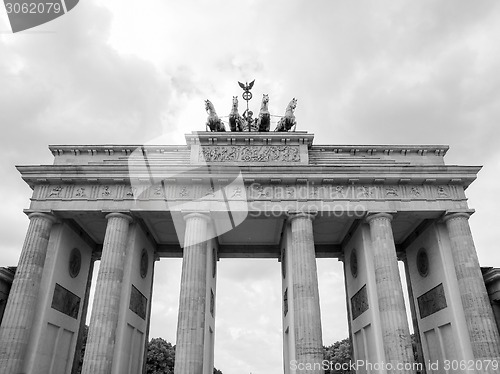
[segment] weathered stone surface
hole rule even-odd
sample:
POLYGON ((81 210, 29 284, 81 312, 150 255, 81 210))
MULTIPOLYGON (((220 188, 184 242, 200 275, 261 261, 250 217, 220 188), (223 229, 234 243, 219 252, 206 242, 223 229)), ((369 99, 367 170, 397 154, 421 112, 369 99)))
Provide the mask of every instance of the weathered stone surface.
POLYGON ((130 216, 119 213, 111 213, 106 216, 107 220, 107 225, 99 271, 97 281, 95 295, 82 371, 83 374, 110 374, 111 372, 119 310, 126 252, 127 248, 127 238, 129 230, 129 225, 132 220, 130 216))
POLYGON ((367 310, 369 309, 369 304, 366 286, 365 284, 351 299, 351 304, 352 316, 353 320, 354 320, 367 310))
POLYGON ((27 233, 5 311, 0 331, 0 374, 17 374, 21 372, 33 321, 43 268, 45 261, 50 233, 55 219, 52 215, 41 213, 33 213, 29 215, 30 221, 27 233))
MULTIPOLYGON (((391 225, 392 215, 385 213, 377 213, 372 215, 368 216, 367 220, 370 226, 370 234, 372 243, 374 258, 375 277, 378 297, 380 317, 384 344, 384 349, 387 362, 396 365, 402 363, 413 363, 413 356, 411 342, 400 277, 395 247, 391 225)), ((409 369, 399 371, 399 373, 405 373, 412 374, 416 371, 409 369)))
MULTIPOLYGON (((288 253, 291 263, 295 344, 295 360, 305 365, 322 363, 323 357, 321 321, 317 272, 312 223, 314 217, 307 213, 299 213, 291 216, 291 225, 292 241, 288 253)), ((321 369, 308 371, 308 373, 324 373, 321 369)))
POLYGON ((176 346, 176 356, 174 374, 202 374, 203 368, 206 299, 207 259, 207 244, 205 240, 207 236, 209 217, 203 214, 191 213, 185 217, 186 224, 184 253, 183 258, 180 293, 179 311, 176 346))
MULTIPOLYGON (((470 228, 468 223, 469 213, 461 212, 448 214, 444 218, 448 229, 452 250, 453 259, 464 312, 474 355, 476 360, 485 359, 500 360, 500 338, 482 275, 470 228)), ((485 373, 494 373, 498 371, 491 369, 483 371, 485 373)))
MULTIPOLYGON (((194 210, 212 212, 214 220, 230 208, 231 214, 249 214, 248 221, 216 245, 221 257, 279 257, 283 221, 290 211, 319 211, 314 226, 317 243, 313 242, 311 216, 299 213, 287 227, 283 275, 286 279, 284 311, 288 302, 287 333, 293 355, 303 362, 321 361, 321 334, 314 248, 318 257, 337 257, 344 248, 339 243, 347 243, 352 219, 360 219, 371 211, 395 211, 394 234, 399 245, 407 241, 405 228, 418 227, 410 236, 418 236, 421 223, 439 219, 448 209, 468 209, 464 190, 476 177, 479 167, 445 165, 443 158, 447 146, 367 145, 312 145, 314 135, 299 131, 286 133, 188 133, 186 146, 151 145, 125 146, 96 145, 78 146, 50 146, 54 156, 54 165, 18 167, 24 180, 34 189, 30 209, 64 212, 64 219, 76 222, 96 246, 100 244, 106 223, 101 211, 132 211, 148 228, 157 246, 149 252, 168 257, 184 257, 178 336, 178 373, 198 373, 207 368, 207 359, 214 353, 209 348, 215 312, 215 285, 207 272, 212 273, 214 283, 216 265, 207 260, 213 249, 202 244, 207 224, 202 215, 189 216, 184 255, 175 235, 171 214, 194 210), (241 172, 243 183, 231 185, 235 170, 241 172), (261 236, 267 244, 258 244, 261 236)), ((404 361, 408 358, 409 341, 390 220, 387 215, 379 214, 370 218, 371 236, 366 234, 366 249, 355 288, 350 289, 352 311, 358 328, 369 326, 376 340, 363 340, 376 347, 374 356, 359 356, 404 361), (364 283, 370 303, 368 311, 363 294, 364 283)), ((139 320, 127 308, 143 316, 145 303, 133 290, 127 276, 121 281, 127 222, 110 223, 122 215, 114 215, 110 218, 95 303, 86 361, 86 372, 101 373, 125 369, 121 355, 127 342, 116 323, 118 309, 122 308, 135 320, 139 320), (129 296, 129 292, 134 293, 130 300, 119 300, 122 294, 129 296), (115 335, 119 341, 113 347, 115 335)), ((480 311, 470 308, 466 317, 477 352, 486 352, 497 340, 490 338, 481 303, 480 311)), ((418 322, 427 325, 453 308, 460 314, 459 337, 464 337, 461 358, 473 358, 461 309, 460 295, 448 298, 449 309, 418 322)), ((145 256, 142 267, 134 266, 132 274, 143 276, 134 283, 144 295, 151 295, 138 283, 151 275, 145 256)), ((468 308, 477 302, 474 289, 464 284, 464 304, 468 308)), ((425 285, 416 295, 421 295, 442 281, 448 297, 451 277, 425 285)), ((458 272, 464 271, 462 283, 478 281, 469 277, 468 267, 455 264, 458 272)), ((34 362, 39 347, 29 343, 28 349, 34 362)), ((473 252, 471 238, 463 262, 473 252)), ((78 261, 72 261, 72 274, 77 274, 78 261)), ((18 321, 23 325, 27 315, 21 314, 18 321)), ((356 275, 355 265, 348 274, 356 275)), ((446 237, 447 252, 450 246, 446 237)))
POLYGON ((209 162, 277 162, 281 163, 300 162, 300 155, 299 146, 231 146, 227 147, 213 146, 205 146, 200 149, 201 152, 200 159, 209 162))
POLYGON ((81 300, 79 297, 64 287, 56 283, 53 296, 51 307, 56 310, 72 318, 77 319, 81 300))
POLYGON ((420 315, 420 318, 424 318, 429 316, 447 307, 447 303, 445 294, 443 284, 438 285, 424 294, 418 297, 418 303, 420 315))
POLYGON ((132 285, 131 288, 129 308, 132 311, 144 320, 146 319, 147 307, 147 299, 136 287, 132 285))

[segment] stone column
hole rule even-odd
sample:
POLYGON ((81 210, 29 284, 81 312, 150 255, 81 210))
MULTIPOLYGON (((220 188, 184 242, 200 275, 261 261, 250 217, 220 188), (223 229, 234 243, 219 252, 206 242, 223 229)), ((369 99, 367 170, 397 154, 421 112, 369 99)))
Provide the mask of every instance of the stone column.
POLYGON ((71 374, 77 374, 79 370, 80 360, 83 358, 81 350, 83 345, 84 331, 86 324, 86 320, 88 311, 90 296, 90 292, 92 284, 93 273, 94 271, 95 261, 100 258, 96 252, 92 252, 91 258, 89 266, 89 270, 87 278, 87 283, 84 296, 83 302, 82 313, 81 315, 79 329, 77 337, 77 341, 73 363, 72 367, 71 374))
POLYGON ((17 374, 22 372, 22 366, 30 336, 43 271, 51 229, 56 219, 50 214, 36 212, 29 214, 30 223, 7 303, 0 331, 0 373, 7 374, 17 374))
POLYGON ((132 220, 130 216, 120 213, 111 213, 106 216, 107 224, 103 246, 100 266, 97 280, 93 306, 83 366, 81 374, 110 374, 111 372, 119 310, 126 253, 129 225, 132 220))
MULTIPOLYGON (((485 359, 500 359, 500 338, 484 282, 468 221, 470 214, 465 212, 447 214, 444 218, 449 234, 453 259, 464 312, 474 356, 476 360, 485 359)), ((488 371, 484 373, 497 372, 492 370, 488 371)))
POLYGON ((206 297, 207 265, 207 245, 206 241, 208 230, 209 216, 198 213, 191 213, 185 216, 186 226, 183 256, 177 333, 176 348, 176 356, 174 374, 202 374, 203 368, 206 297))
MULTIPOLYGON (((392 364, 395 369, 398 364, 408 365, 414 363, 410 335, 401 282, 394 240, 391 225, 392 215, 387 213, 377 213, 366 217, 370 227, 370 232, 374 261, 375 277, 384 347, 386 362, 392 364)), ((392 371, 392 373, 415 373, 414 369, 407 367, 392 371)))
POLYGON ((352 315, 350 311, 350 301, 348 289, 348 282, 347 273, 349 270, 346 265, 346 262, 344 253, 343 251, 338 260, 342 262, 343 267, 344 279, 344 283, 345 297, 346 307, 348 326, 348 336, 350 344, 350 349, 349 351, 350 357, 354 359, 354 341, 352 329, 352 315))
MULTIPOLYGON (((323 357, 322 335, 317 272, 315 252, 312 223, 314 216, 308 213, 300 213, 290 216, 292 241, 288 252, 291 268, 291 275, 293 298, 295 348, 297 364, 321 364, 323 357)), ((324 373, 322 369, 304 371, 308 373, 324 373)))
POLYGON ((404 264, 406 281, 408 293, 409 303, 411 314, 414 334, 414 338, 416 343, 416 351, 417 359, 416 361, 422 365, 421 373, 426 374, 427 370, 425 364, 423 353, 422 343, 420 335, 420 329, 418 324, 418 320, 416 308, 414 298, 413 287, 410 274, 410 270, 407 257, 407 253, 405 252, 400 255, 400 259, 404 264))

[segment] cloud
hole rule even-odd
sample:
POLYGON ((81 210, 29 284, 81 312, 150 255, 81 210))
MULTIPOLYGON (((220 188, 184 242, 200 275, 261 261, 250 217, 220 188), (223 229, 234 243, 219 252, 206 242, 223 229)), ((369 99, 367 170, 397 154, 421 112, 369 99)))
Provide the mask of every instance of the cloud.
POLYGON ((246 259, 235 260, 221 259, 218 264, 216 324, 216 335, 215 360, 216 366, 225 372, 234 372, 243 370, 255 372, 268 372, 281 363, 281 281, 280 264, 274 259, 270 260, 246 259))
POLYGON ((40 27, 37 31, 8 35, 2 33, 0 40, 0 80, 2 88, 0 92, 0 124, 2 132, 0 139, 3 161, 0 167, 2 177, 1 193, 5 200, 1 214, 2 222, 9 222, 16 226, 2 229, 5 233, 1 248, 4 265, 12 265, 15 261, 14 253, 19 253, 27 226, 27 220, 23 217, 22 208, 28 207, 30 192, 13 165, 24 164, 51 163, 52 159, 46 145, 57 143, 131 143, 143 140, 162 131, 162 118, 167 111, 171 88, 167 79, 157 71, 151 63, 134 56, 119 55, 105 40, 109 34, 112 16, 109 11, 90 2, 86 2, 64 17, 40 27))
MULTIPOLYGON (((229 113, 232 95, 242 95, 236 81, 256 81, 250 108, 256 110, 263 93, 270 94, 270 112, 281 116, 291 98, 298 97, 297 129, 316 133, 315 144, 440 143, 452 146, 445 160, 451 164, 484 164, 478 180, 467 190, 470 206, 478 209, 470 221, 482 265, 500 266, 500 255, 494 251, 496 239, 490 227, 498 211, 496 178, 500 170, 498 145, 500 113, 500 53, 498 16, 500 4, 496 1, 348 1, 286 1, 242 0, 236 4, 222 0, 170 2, 153 0, 148 3, 118 0, 87 0, 66 15, 29 33, 0 34, 0 116, 2 156, 0 191, 3 197, 2 222, 0 251, 2 264, 12 265, 22 245, 28 221, 20 210, 28 206, 30 191, 12 165, 53 162, 46 144, 140 143, 156 139, 173 144, 184 144, 183 133, 203 129, 206 117, 203 100, 210 98, 221 117, 229 113)), ((272 372, 281 370, 281 285, 277 261, 232 261, 224 259, 219 262, 216 344, 216 365, 225 372, 272 372)), ((151 334, 175 342, 181 260, 165 259, 157 264, 151 334)), ((325 343, 344 338, 347 327, 341 263, 318 259, 318 265, 325 343)), ((5 16, 0 27, 6 29, 5 16)))

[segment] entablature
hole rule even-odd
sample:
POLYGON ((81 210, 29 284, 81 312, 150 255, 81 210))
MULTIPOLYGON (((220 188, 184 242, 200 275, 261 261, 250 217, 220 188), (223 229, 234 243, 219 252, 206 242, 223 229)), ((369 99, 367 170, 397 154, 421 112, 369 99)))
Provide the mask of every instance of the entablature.
POLYGON ((122 183, 133 184, 147 182, 152 184, 159 183, 164 180, 182 183, 199 183, 204 181, 231 180, 240 175, 246 183, 250 184, 256 182, 278 184, 314 184, 318 185, 339 184, 359 185, 364 184, 385 185, 383 184, 420 185, 431 184, 438 185, 445 184, 460 185, 466 188, 476 179, 478 171, 482 168, 474 166, 399 165, 382 165, 306 166, 272 166, 262 167, 252 166, 230 167, 222 165, 211 166, 201 165, 197 167, 182 165, 150 165, 146 168, 140 166, 131 168, 127 165, 50 165, 46 166, 17 166, 23 178, 31 187, 41 184, 59 184, 63 183, 74 184, 82 183, 111 184, 118 184, 122 183))

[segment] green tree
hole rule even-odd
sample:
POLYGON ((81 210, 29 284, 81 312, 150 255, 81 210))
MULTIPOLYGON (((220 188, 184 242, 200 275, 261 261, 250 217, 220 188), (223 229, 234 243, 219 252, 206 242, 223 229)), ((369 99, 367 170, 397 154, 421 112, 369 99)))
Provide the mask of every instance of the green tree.
POLYGON ((175 346, 161 338, 154 338, 150 340, 147 346, 146 371, 147 374, 174 374, 175 350, 175 346))
POLYGON ((338 341, 331 345, 323 347, 324 356, 324 360, 328 361, 329 365, 329 369, 325 370, 325 374, 349 374, 352 372, 349 370, 335 370, 335 368, 348 367, 351 361, 351 345, 349 339, 343 339, 345 340, 338 341))
MULTIPOLYGON (((146 369, 146 374, 174 374, 175 352, 175 346, 161 338, 153 338, 148 342, 147 346, 146 369)), ((75 374, 80 374, 83 364, 83 360, 88 332, 88 326, 84 326, 81 351, 81 355, 77 369, 75 374)), ((214 368, 213 374, 224 374, 219 369, 214 368)))
MULTIPOLYGON (((348 364, 351 360, 351 344, 349 338, 336 342, 329 346, 323 346, 324 356, 324 360, 326 360, 330 363, 329 366, 335 368, 336 363, 340 368, 342 363, 348 364)), ((412 333, 411 338, 413 353, 415 362, 419 362, 417 346, 418 345, 417 338, 414 333, 413 335, 412 333)), ((325 370, 325 374, 350 374, 351 371, 334 370, 327 369, 329 370, 325 370)))
MULTIPOLYGON (((153 338, 148 343, 147 347, 146 370, 146 374, 174 374, 175 354, 175 346, 161 338, 153 338)), ((214 368, 213 374, 224 374, 219 369, 214 368)))

